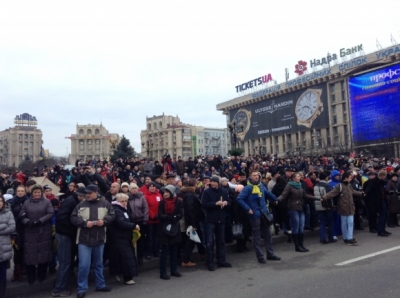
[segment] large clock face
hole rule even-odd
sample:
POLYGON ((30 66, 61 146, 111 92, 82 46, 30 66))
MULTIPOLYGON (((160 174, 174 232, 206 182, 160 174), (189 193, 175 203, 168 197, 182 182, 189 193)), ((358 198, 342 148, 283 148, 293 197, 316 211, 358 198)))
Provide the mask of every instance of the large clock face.
POLYGON ((295 111, 297 116, 299 120, 304 121, 305 121, 311 118, 314 114, 318 107, 318 98, 316 93, 312 91, 307 91, 301 95, 297 102, 295 111))
POLYGON ((238 133, 242 133, 246 128, 249 120, 247 115, 244 111, 240 111, 234 116, 234 120, 236 120, 237 124, 236 128, 238 133), (243 128, 239 127, 240 122, 241 123, 243 123, 243 128))

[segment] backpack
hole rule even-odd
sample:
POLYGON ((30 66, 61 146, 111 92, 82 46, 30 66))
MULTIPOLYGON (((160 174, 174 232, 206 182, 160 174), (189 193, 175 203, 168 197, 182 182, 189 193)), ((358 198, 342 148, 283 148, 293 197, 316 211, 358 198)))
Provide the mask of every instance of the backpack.
POLYGON ((343 184, 339 183, 339 194, 333 198, 333 206, 336 207, 338 206, 338 202, 340 198, 342 195, 342 185, 343 184))

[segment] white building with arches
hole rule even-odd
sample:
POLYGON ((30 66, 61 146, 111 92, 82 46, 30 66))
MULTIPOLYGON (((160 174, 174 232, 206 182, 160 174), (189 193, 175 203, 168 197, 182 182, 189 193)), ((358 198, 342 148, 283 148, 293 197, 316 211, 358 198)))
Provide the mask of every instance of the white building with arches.
POLYGON ((108 131, 102 124, 96 125, 89 124, 85 125, 76 124, 76 134, 73 134, 67 138, 71 139, 71 153, 69 157, 70 164, 75 164, 76 159, 88 159, 86 160, 95 159, 109 159, 118 144, 120 138, 117 133, 109 133, 108 131))

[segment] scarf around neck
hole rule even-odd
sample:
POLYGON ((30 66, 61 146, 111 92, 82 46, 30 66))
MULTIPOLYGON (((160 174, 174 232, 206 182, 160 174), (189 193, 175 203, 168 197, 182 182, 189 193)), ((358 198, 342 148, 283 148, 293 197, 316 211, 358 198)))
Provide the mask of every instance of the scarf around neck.
POLYGON ((165 205, 165 212, 166 214, 170 214, 174 213, 175 209, 175 206, 176 198, 171 198, 173 199, 164 199, 165 205))
POLYGON ((301 187, 302 187, 300 182, 297 182, 291 181, 287 183, 297 189, 301 189, 301 187))
POLYGON ((247 185, 253 186, 252 187, 252 194, 256 194, 260 197, 262 197, 262 192, 261 194, 260 186, 261 182, 260 182, 257 184, 252 184, 250 181, 250 179, 247 183, 247 185))

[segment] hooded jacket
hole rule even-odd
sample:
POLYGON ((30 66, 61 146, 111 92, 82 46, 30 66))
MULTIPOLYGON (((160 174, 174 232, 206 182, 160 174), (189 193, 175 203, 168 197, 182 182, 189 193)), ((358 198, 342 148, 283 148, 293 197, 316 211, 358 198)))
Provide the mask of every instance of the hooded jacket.
POLYGON ((340 172, 336 170, 333 170, 331 173, 330 178, 332 179, 329 182, 330 187, 333 189, 336 185, 340 183, 340 179, 336 180, 335 181, 334 177, 339 175, 340 178, 340 172))

